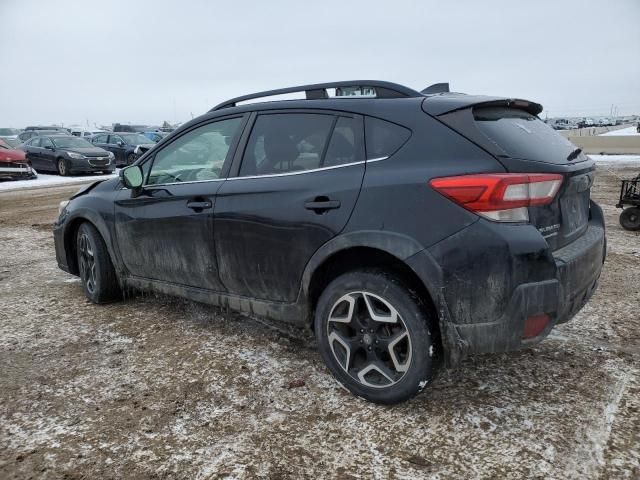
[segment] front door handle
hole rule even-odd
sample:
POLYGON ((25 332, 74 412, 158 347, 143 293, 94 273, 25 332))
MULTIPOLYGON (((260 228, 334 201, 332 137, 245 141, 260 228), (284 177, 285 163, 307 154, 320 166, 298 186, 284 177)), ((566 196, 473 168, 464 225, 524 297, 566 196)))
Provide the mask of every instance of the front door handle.
POLYGON ((192 200, 187 202, 187 207, 197 212, 200 212, 205 209, 209 209, 212 208, 212 202, 208 200, 192 200))
POLYGON ((327 197, 316 197, 313 201, 309 201, 305 203, 305 208, 309 210, 313 210, 315 213, 320 214, 333 209, 337 209, 341 207, 340 201, 335 200, 331 200, 327 197))

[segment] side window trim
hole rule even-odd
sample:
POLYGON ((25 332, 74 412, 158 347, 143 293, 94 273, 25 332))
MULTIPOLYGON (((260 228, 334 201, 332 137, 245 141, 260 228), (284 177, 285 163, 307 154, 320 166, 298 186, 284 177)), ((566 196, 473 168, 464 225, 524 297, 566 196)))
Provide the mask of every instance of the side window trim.
POLYGON ((338 120, 341 117, 338 115, 334 115, 333 121, 328 135, 327 140, 323 148, 320 159, 319 167, 323 169, 326 159, 326 155, 332 140, 338 120))
POLYGON ((221 117, 217 117, 203 121, 182 132, 177 136, 157 150, 153 149, 151 155, 140 162, 141 166, 149 162, 149 167, 143 179, 143 186, 147 189, 152 189, 155 187, 180 184, 181 185, 195 183, 226 181, 229 172, 232 156, 235 156, 235 153, 246 128, 250 115, 246 114, 238 114, 221 117), (220 176, 220 178, 214 179, 201 180, 169 183, 147 185, 148 179, 151 172, 157 154, 185 135, 197 129, 207 125, 221 121, 229 120, 236 118, 242 118, 239 128, 240 135, 235 135, 233 140, 228 149, 220 176))

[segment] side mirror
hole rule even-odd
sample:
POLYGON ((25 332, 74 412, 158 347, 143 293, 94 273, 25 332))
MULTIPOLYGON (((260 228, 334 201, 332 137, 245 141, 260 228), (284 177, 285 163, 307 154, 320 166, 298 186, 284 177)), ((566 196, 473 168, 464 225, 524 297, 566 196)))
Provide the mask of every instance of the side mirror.
POLYGON ((143 181, 143 173, 141 167, 137 165, 133 165, 125 168, 120 171, 120 177, 122 181, 126 188, 135 190, 141 188, 143 181))
POLYGON ((44 147, 45 149, 53 151, 56 149, 53 146, 49 145, 48 145, 44 147))
POLYGON ((125 144, 121 141, 118 141, 117 144, 118 147, 123 147, 124 145, 125 144))

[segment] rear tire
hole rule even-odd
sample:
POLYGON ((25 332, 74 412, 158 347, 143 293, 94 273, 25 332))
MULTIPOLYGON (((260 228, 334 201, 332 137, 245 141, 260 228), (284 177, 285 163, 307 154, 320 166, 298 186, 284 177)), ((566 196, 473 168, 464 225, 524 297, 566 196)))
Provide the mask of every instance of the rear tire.
POLYGON ((619 220, 621 225, 624 229, 632 231, 636 231, 640 230, 640 207, 631 207, 623 210, 620 216, 619 220))
POLYGON ((137 156, 134 154, 132 153, 127 155, 127 165, 131 165, 137 160, 137 156))
POLYGON ((57 167, 57 173, 61 176, 67 176, 69 175, 68 166, 64 158, 59 158, 56 165, 57 167))
POLYGON ((322 293, 317 305, 315 317, 315 333, 320 353, 327 366, 337 381, 354 394, 374 403, 395 404, 407 400, 420 392, 433 377, 437 366, 435 355, 436 347, 431 327, 436 320, 429 315, 416 295, 403 285, 399 279, 382 271, 368 270, 347 273, 333 280, 322 293))
POLYGON ((89 223, 82 223, 78 230, 76 238, 76 251, 80 276, 84 292, 88 299, 95 303, 105 303, 121 299, 122 294, 114 268, 104 241, 95 227, 89 223))

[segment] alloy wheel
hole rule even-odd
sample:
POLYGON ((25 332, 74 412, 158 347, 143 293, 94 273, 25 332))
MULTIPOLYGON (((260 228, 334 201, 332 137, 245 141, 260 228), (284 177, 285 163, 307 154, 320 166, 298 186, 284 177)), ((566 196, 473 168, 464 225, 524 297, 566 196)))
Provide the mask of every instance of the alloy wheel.
POLYGON ((60 175, 62 176, 66 175, 66 165, 63 159, 59 159, 58 162, 58 170, 60 175))
POLYGON ((79 237, 79 244, 78 248, 80 253, 79 260, 80 275, 88 291, 93 294, 96 288, 96 264, 93 250, 89 236, 83 233, 79 237))
POLYGON ((367 387, 380 388, 389 387, 399 382, 410 367, 412 356, 411 338, 405 323, 398 312, 386 299, 369 292, 359 291, 345 294, 336 301, 331 309, 327 323, 327 337, 333 356, 342 369, 358 382, 367 387))

